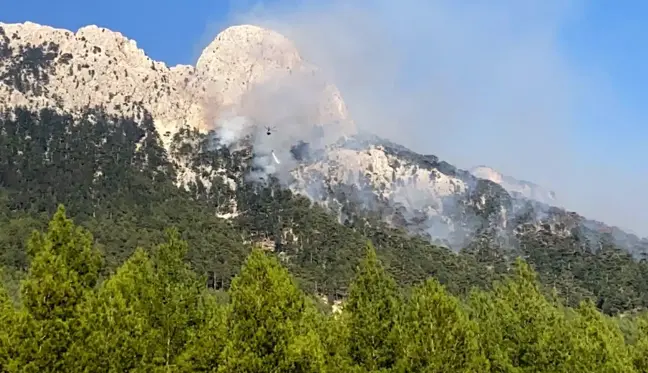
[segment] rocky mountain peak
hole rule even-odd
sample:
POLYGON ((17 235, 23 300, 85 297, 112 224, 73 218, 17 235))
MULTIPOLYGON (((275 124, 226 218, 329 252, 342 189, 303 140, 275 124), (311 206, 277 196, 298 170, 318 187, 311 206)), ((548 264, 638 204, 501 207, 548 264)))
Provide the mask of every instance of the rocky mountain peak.
POLYGON ((296 124, 301 126, 308 125, 321 126, 325 135, 334 140, 342 134, 350 134, 355 132, 355 127, 349 117, 346 106, 337 88, 326 80, 318 68, 303 59, 293 42, 275 31, 251 25, 239 25, 230 27, 221 32, 203 51, 196 65, 199 78, 216 93, 211 108, 216 118, 227 118, 229 113, 234 113, 238 116, 245 116, 251 124, 275 127, 284 127, 296 124))
POLYGON ((137 44, 120 33, 95 26, 85 26, 74 32, 28 22, 20 24, 0 24, 0 109, 9 110, 19 106, 34 110, 49 107, 74 115, 89 107, 101 107, 107 113, 140 118, 145 109, 150 114, 165 147, 178 169, 177 183, 194 189, 217 190, 224 195, 217 208, 223 216, 234 216, 238 212, 233 190, 249 181, 250 174, 263 179, 270 175, 295 192, 304 194, 338 212, 341 222, 363 209, 388 222, 418 234, 462 244, 475 235, 488 231, 504 231, 519 235, 527 232, 575 237, 583 219, 548 206, 555 200, 554 194, 532 183, 520 181, 483 166, 467 172, 456 168, 432 155, 421 155, 387 141, 358 134, 339 91, 326 77, 325 73, 304 59, 291 41, 274 31, 250 25, 233 26, 223 31, 205 48, 195 66, 181 65, 170 67, 147 56, 137 44), (219 148, 218 160, 208 160, 200 151, 219 148), (196 130, 201 136, 179 140, 177 134, 196 130), (224 183, 227 190, 212 188, 214 182, 224 183), (266 135, 265 126, 272 128, 272 136, 266 135), (201 146, 206 139, 209 146, 201 146))
MULTIPOLYGON (((268 118, 259 97, 268 97, 267 90, 291 85, 293 97, 300 97, 302 102, 286 103, 286 109, 308 117, 310 123, 322 125, 332 122, 341 128, 350 125, 345 106, 337 89, 316 73, 316 69, 302 60, 293 44, 278 33, 258 27, 247 25, 230 27, 219 34, 201 55, 196 66, 181 65, 169 68, 165 63, 153 60, 132 40, 119 33, 93 25, 83 27, 75 32, 27 22, 15 24, 0 23, 0 49, 2 56, 0 63, 0 108, 26 106, 31 108, 56 107, 71 113, 85 107, 102 106, 107 112, 136 116, 142 108, 150 112, 167 147, 170 136, 183 126, 204 130, 214 127, 216 119, 225 112, 251 117, 260 122, 270 123, 281 118, 268 118), (263 94, 254 94, 259 90, 265 90, 263 94), (305 99, 309 105, 303 105, 305 99)), ((277 102, 266 102, 266 107, 277 102)))

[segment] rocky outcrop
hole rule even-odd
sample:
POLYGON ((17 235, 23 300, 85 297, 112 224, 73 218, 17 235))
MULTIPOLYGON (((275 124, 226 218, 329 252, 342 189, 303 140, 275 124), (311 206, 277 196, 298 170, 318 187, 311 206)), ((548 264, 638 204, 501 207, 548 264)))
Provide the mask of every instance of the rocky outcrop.
POLYGON ((530 199, 550 205, 554 205, 557 203, 556 196, 554 192, 546 189, 537 184, 526 181, 516 179, 512 177, 504 175, 490 167, 484 166, 478 166, 471 169, 470 172, 475 176, 484 179, 492 181, 499 184, 509 192, 514 194, 518 194, 526 198, 530 199))
POLYGON ((322 203, 339 214, 341 222, 348 218, 348 203, 353 204, 355 209, 368 211, 393 225, 436 240, 452 247, 460 247, 476 232, 490 225, 505 229, 513 212, 510 197, 502 187, 490 181, 478 179, 467 172, 459 170, 431 155, 419 155, 382 139, 354 136, 331 146, 323 152, 306 158, 291 174, 290 188, 296 192, 308 195, 311 199, 322 203))
MULTIPOLYGON (((348 119, 345 106, 336 87, 321 81, 315 68, 303 61, 295 47, 287 39, 273 31, 247 25, 231 27, 220 33, 201 55, 196 66, 181 65, 169 67, 164 63, 150 59, 137 44, 120 33, 96 26, 85 26, 75 32, 27 22, 18 24, 0 24, 0 108, 9 108, 20 105, 32 108, 55 107, 70 112, 89 106, 102 106, 107 112, 125 115, 139 115, 142 108, 150 112, 167 147, 169 137, 183 125, 204 130, 214 127, 217 118, 225 113, 248 115, 259 122, 270 123, 282 118, 272 118, 263 109, 258 97, 271 97, 254 92, 284 85, 276 83, 293 77, 291 81, 295 89, 308 90, 308 105, 296 104, 284 111, 286 116, 307 115, 310 123, 323 126, 331 123, 337 125, 335 133, 344 128, 353 132, 353 125, 348 119)), ((265 105, 276 105, 273 101, 265 105)))
POLYGON ((196 89, 192 76, 196 74, 192 67, 180 66, 170 69, 164 63, 151 60, 136 44, 119 33, 94 26, 82 27, 76 33, 28 22, 23 24, 0 24, 0 37, 2 41, 3 57, 0 63, 0 105, 4 108, 16 106, 26 106, 31 108, 54 107, 70 112, 89 106, 103 106, 107 112, 125 115, 137 115, 142 107, 150 111, 155 120, 160 134, 164 134, 185 123, 200 127, 201 107, 192 97, 196 89))

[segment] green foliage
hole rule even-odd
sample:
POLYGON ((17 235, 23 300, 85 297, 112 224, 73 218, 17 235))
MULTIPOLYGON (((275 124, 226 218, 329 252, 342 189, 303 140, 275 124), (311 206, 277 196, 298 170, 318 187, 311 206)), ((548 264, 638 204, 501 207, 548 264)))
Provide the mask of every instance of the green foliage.
POLYGON ((316 328, 320 337, 324 351, 327 370, 331 372, 350 372, 361 371, 358 366, 354 364, 349 353, 349 343, 350 333, 348 319, 349 314, 345 312, 341 315, 334 315, 328 314, 316 319, 316 328))
MULTIPOLYGON (((571 331, 569 347, 572 347, 570 359, 568 363, 569 372, 590 372, 594 371, 607 372, 626 372, 631 371, 632 361, 628 348, 625 344, 623 335, 617 324, 604 315, 597 311, 593 303, 584 301, 576 310, 576 316, 570 320, 567 330, 571 331)), ((640 368, 641 364, 638 360, 636 365, 640 368)))
POLYGON ((488 363, 481 353, 478 342, 478 324, 469 318, 458 299, 447 293, 443 286, 435 279, 430 279, 414 289, 405 306, 399 321, 400 332, 398 336, 399 353, 396 372, 464 372, 485 371, 488 363))
MULTIPOLYGON (((164 149, 151 117, 144 109, 135 117, 126 118, 107 114, 99 108, 87 108, 77 116, 61 114, 49 109, 32 112, 24 107, 0 113, 0 263, 15 281, 5 284, 12 297, 17 298, 17 284, 29 267, 30 257, 25 243, 31 231, 44 229, 59 203, 65 203, 69 216, 91 233, 106 262, 100 275, 109 276, 132 255, 136 247, 151 247, 165 238, 166 227, 175 226, 189 245, 187 258, 197 274, 212 276, 217 289, 228 289, 250 250, 250 242, 269 241, 302 288, 310 293, 337 299, 348 296, 350 282, 366 241, 371 241, 387 272, 402 286, 417 284, 433 276, 454 295, 465 296, 474 287, 488 289, 493 281, 505 275, 513 257, 522 254, 537 271, 541 283, 555 288, 564 303, 574 307, 582 300, 591 299, 606 313, 613 315, 648 307, 648 261, 638 261, 608 240, 577 232, 567 236, 551 234, 525 234, 515 249, 508 243, 499 242, 489 230, 481 229, 478 238, 458 254, 383 223, 376 214, 363 212, 361 206, 350 199, 353 188, 338 187, 332 191, 348 219, 343 225, 325 209, 283 188, 272 177, 266 187, 250 183, 242 175, 250 169, 251 148, 234 150, 213 147, 213 134, 202 134, 194 130, 183 129, 173 135, 169 152, 164 149), (196 174, 195 178, 179 178, 179 164, 196 174), (231 219, 220 219, 215 213, 233 213, 235 203, 239 214, 231 219), (227 186, 233 180, 237 188, 227 186)), ((496 202, 507 203, 505 192, 492 183, 479 183, 477 191, 469 197, 477 200, 482 192, 488 194, 489 208, 496 202)), ((424 156, 418 161, 435 166, 442 172, 457 173, 455 169, 432 156, 424 156)), ((402 150, 398 157, 420 157, 402 150)))
POLYGON ((94 296, 88 299, 82 318, 82 337, 77 340, 74 346, 74 350, 77 357, 74 366, 79 371, 83 371, 83 367, 92 366, 99 371, 114 372, 131 371, 141 369, 152 361, 155 354, 155 346, 159 340, 159 332, 151 327, 149 311, 155 298, 154 287, 155 272, 151 260, 143 250, 138 249, 129 260, 120 267, 117 272, 99 287, 94 296))
POLYGON ((276 259, 266 256, 262 251, 257 249, 247 259, 239 275, 234 281, 230 290, 231 308, 228 323, 228 343, 222 355, 222 363, 218 372, 324 372, 324 352, 318 335, 312 324, 316 315, 314 307, 296 286, 287 271, 279 265, 276 259))
POLYGON ((92 236, 82 228, 76 226, 65 214, 65 209, 61 204, 53 217, 46 234, 34 232, 28 244, 28 253, 32 259, 28 275, 22 286, 22 299, 26 308, 36 320, 58 318, 65 320, 74 316, 77 304, 81 301, 86 290, 96 284, 101 263, 101 258, 99 253, 93 246, 92 236))
POLYGON ((345 309, 349 314, 348 320, 349 334, 348 342, 350 355, 354 363, 370 371, 392 368, 396 361, 396 319, 401 303, 395 282, 385 271, 379 262, 372 244, 368 244, 365 258, 359 267, 356 276, 352 282, 349 297, 345 309))
POLYGON ((181 372, 216 372, 220 363, 220 356, 228 340, 227 325, 227 308, 219 303, 216 295, 205 292, 199 306, 201 326, 194 329, 188 339, 188 342, 184 350, 178 358, 178 365, 181 372))
POLYGON ((639 335, 636 341, 630 346, 631 356, 635 367, 638 372, 648 372, 648 318, 645 314, 634 320, 639 335))
POLYGON ((89 234, 66 218, 64 207, 58 207, 45 234, 34 233, 30 242, 31 265, 16 304, 0 285, 0 372, 360 372, 562 372, 577 373, 646 372, 648 324, 645 315, 624 318, 624 335, 618 321, 597 311, 592 302, 584 302, 576 309, 565 308, 546 297, 530 266, 518 259, 513 274, 494 284, 491 291, 475 290, 466 302, 452 295, 438 280, 431 278, 411 288, 399 289, 390 274, 383 268, 372 245, 367 245, 365 256, 357 268, 341 313, 332 313, 316 306, 276 257, 254 248, 226 293, 206 288, 203 280, 188 266, 185 257, 191 250, 175 228, 166 231, 166 240, 151 250, 137 249, 115 272, 99 283, 100 259, 89 234))
POLYGON ((157 246, 151 258, 140 249, 109 279, 98 289, 96 297, 89 300, 83 322, 87 328, 84 332, 85 339, 77 345, 78 356, 86 357, 77 361, 82 365, 92 364, 108 371, 154 371, 163 367, 170 369, 176 367, 176 361, 184 352, 186 344, 198 333, 197 326, 210 314, 203 307, 203 284, 183 260, 188 250, 186 242, 180 240, 177 230, 168 230, 167 242, 157 246))
POLYGON ((75 332, 79 327, 79 307, 85 297, 97 282, 101 259, 99 252, 92 246, 92 236, 80 227, 75 226, 71 220, 66 217, 64 206, 59 206, 51 221, 45 234, 34 232, 28 244, 28 253, 32 259, 28 274, 21 287, 21 300, 24 308, 15 324, 17 329, 18 353, 15 361, 9 362, 8 366, 15 366, 26 372, 56 372, 61 370, 67 360, 73 358, 67 353, 75 338, 75 332))
POLYGON ((168 242, 158 246, 153 255, 154 276, 153 283, 154 296, 149 312, 152 328, 160 333, 159 336, 162 346, 155 359, 166 366, 170 365, 181 352, 192 333, 192 328, 200 321, 199 304, 204 283, 195 274, 184 261, 188 249, 187 242, 180 240, 177 230, 168 230, 168 242))
POLYGON ((469 305, 472 316, 480 325, 479 331, 481 348, 489 361, 491 372, 558 372, 568 357, 563 343, 565 322, 557 307, 544 296, 536 279, 536 275, 526 263, 519 260, 516 263, 515 272, 513 276, 495 284, 493 291, 488 293, 477 291, 472 294, 469 300, 469 305))
POLYGON ((7 367, 14 357, 14 353, 13 348, 15 344, 14 326, 17 319, 17 313, 11 300, 2 283, 0 283, 0 371, 3 371, 1 367, 7 367))

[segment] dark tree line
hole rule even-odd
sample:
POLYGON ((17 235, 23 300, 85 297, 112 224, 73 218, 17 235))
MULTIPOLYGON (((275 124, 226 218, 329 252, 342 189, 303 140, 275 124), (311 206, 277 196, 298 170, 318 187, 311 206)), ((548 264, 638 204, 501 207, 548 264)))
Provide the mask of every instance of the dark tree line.
POLYGON ((576 306, 581 300, 590 299, 608 314, 632 311, 648 305, 647 263, 631 256, 610 242, 602 242, 599 250, 593 251, 576 237, 562 238, 556 235, 527 236, 515 251, 485 231, 458 254, 401 230, 388 227, 375 216, 363 213, 352 202, 344 203, 345 214, 354 218, 343 224, 323 208, 282 188, 273 179, 265 186, 247 183, 240 175, 247 171, 250 150, 231 151, 213 147, 213 135, 184 130, 174 135, 171 158, 163 148, 151 117, 144 110, 139 117, 125 118, 107 115, 99 109, 87 109, 79 119, 47 109, 36 113, 20 108, 0 114, 0 263, 5 269, 8 289, 15 294, 18 281, 28 271, 30 260, 25 242, 32 229, 43 229, 59 203, 64 203, 74 221, 92 232, 97 249, 102 252, 105 262, 101 269, 102 276, 110 276, 132 255, 136 247, 150 247, 161 240, 167 227, 175 226, 189 245, 187 257, 197 274, 210 275, 215 287, 228 289, 250 250, 250 242, 260 242, 269 247, 296 278, 302 289, 334 298, 347 298, 354 267, 359 263, 367 240, 372 242, 380 259, 399 285, 415 285, 433 276, 454 295, 467 295, 473 287, 488 289, 494 281, 509 273, 516 257, 523 256, 537 271, 545 293, 557 292, 569 305, 576 306), (176 185, 180 163, 192 169, 199 177, 189 182, 187 190, 176 185), (236 202, 239 215, 229 220, 218 218, 217 213, 233 212, 231 200, 236 202), (227 186, 228 177, 237 183, 235 191, 227 186))

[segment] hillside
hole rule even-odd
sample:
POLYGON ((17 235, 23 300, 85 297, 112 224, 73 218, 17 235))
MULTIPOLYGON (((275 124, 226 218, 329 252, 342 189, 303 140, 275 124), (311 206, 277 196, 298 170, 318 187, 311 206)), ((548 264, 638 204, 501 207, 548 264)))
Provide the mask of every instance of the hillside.
POLYGON ((505 186, 456 168, 433 155, 421 155, 370 134, 358 133, 339 93, 282 35, 253 26, 237 26, 225 30, 204 50, 196 65, 170 67, 149 58, 134 42, 113 31, 91 26, 72 32, 28 23, 0 25, 0 183, 3 199, 0 230, 3 263, 18 277, 29 267, 24 242, 31 228, 41 228, 58 204, 63 202, 76 222, 89 228, 106 257, 108 273, 118 267, 138 247, 158 242, 167 226, 177 226, 190 244, 188 258, 197 273, 211 275, 219 287, 228 287, 254 241, 275 253, 309 291, 333 298, 346 297, 353 267, 359 262, 366 239, 372 240, 387 267, 400 284, 412 284, 434 276, 456 294, 465 294, 474 286, 485 288, 508 271, 515 257, 522 256, 538 270, 540 280, 572 304, 591 297, 603 311, 613 314, 648 306, 647 264, 639 259, 648 248, 648 242, 509 190, 505 186), (273 128, 267 136, 264 126, 273 128))
POLYGON ((510 275, 494 283, 491 291, 474 291, 463 299, 450 294, 447 288, 431 277, 418 285, 401 288, 385 270, 372 245, 368 244, 349 284, 348 296, 342 305, 326 306, 326 300, 300 290, 289 272, 276 258, 256 248, 247 256, 228 290, 214 290, 214 282, 194 272, 183 259, 190 247, 173 228, 154 246, 137 249, 112 275, 102 275, 103 258, 90 233, 72 223, 61 204, 43 231, 33 233, 29 240, 30 269, 20 287, 18 302, 13 301, 0 280, 0 370, 4 372, 208 372, 231 373, 237 372, 314 373, 339 372, 571 372, 578 373, 609 372, 640 373, 648 368, 648 318, 646 314, 612 317, 601 314, 589 300, 575 308, 563 307, 554 296, 545 296, 533 270, 523 260, 516 260, 510 275))

